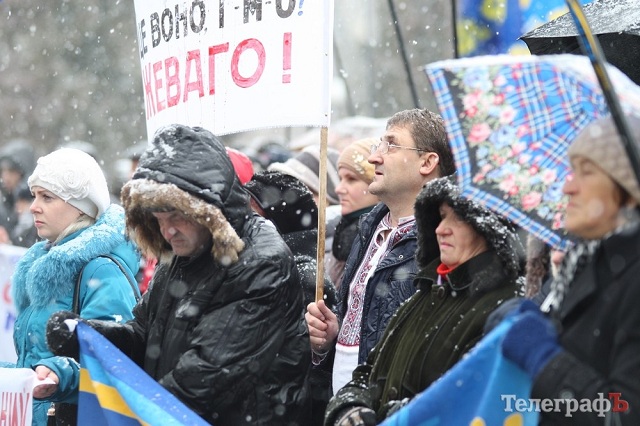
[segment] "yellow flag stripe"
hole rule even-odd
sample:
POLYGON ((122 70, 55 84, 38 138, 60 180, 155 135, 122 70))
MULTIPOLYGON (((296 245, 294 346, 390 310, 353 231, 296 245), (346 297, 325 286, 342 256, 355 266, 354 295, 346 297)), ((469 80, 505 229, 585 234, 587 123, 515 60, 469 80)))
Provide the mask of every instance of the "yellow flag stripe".
POLYGON ((116 389, 112 387, 99 382, 93 381, 89 372, 87 369, 81 368, 79 384, 80 391, 90 393, 95 395, 103 408, 113 411, 119 414, 139 420, 142 424, 146 425, 147 424, 137 417, 137 415, 132 411, 116 389))

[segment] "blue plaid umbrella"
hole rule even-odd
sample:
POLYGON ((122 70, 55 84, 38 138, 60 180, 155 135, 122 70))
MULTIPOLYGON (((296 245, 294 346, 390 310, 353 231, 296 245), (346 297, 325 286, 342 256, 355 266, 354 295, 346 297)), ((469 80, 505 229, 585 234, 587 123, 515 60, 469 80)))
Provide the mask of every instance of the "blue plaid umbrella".
MULTIPOLYGON (((563 214, 567 198, 562 193, 562 186, 570 171, 566 150, 571 142, 588 123, 610 113, 589 59, 583 56, 566 54, 545 56, 485 56, 441 61, 427 65, 426 72, 432 86, 440 112, 443 117, 458 170, 458 182, 464 195, 505 216, 545 242, 559 249, 566 249, 570 242, 563 230, 563 214)), ((640 116, 640 88, 616 68, 607 65, 607 70, 624 112, 640 116)))

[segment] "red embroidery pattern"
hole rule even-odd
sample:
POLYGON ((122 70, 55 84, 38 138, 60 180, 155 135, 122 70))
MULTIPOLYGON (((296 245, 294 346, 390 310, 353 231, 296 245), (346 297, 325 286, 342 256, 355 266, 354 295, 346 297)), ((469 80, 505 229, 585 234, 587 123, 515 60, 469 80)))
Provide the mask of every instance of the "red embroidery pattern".
POLYGON ((361 263, 354 280, 350 285, 350 290, 347 311, 341 328, 338 337, 338 343, 344 346, 358 346, 360 339, 360 328, 362 320, 363 305, 370 269, 378 265, 372 264, 371 260, 384 243, 382 236, 385 231, 392 230, 387 244, 386 243, 385 252, 380 258, 384 258, 395 244, 408 232, 412 229, 415 219, 413 218, 402 223, 397 228, 392 229, 388 215, 387 214, 379 224, 368 248, 363 262, 361 263))

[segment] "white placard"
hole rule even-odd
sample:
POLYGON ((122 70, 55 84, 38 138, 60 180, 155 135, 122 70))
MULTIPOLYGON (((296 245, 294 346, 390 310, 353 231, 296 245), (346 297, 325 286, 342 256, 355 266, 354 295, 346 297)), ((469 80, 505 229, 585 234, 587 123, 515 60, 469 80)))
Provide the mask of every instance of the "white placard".
POLYGON ((22 247, 0 244, 0 361, 15 362, 17 357, 15 351, 13 340, 13 329, 16 317, 16 310, 11 295, 11 277, 13 273, 15 265, 27 249, 22 247))
POLYGON ((333 0, 189 0, 185 2, 165 0, 135 0, 136 21, 148 134, 149 139, 160 126, 176 123, 203 127, 218 135, 273 127, 306 126, 328 127, 330 121, 332 66, 333 0))
POLYGON ((0 368, 0 424, 4 425, 27 426, 31 426, 33 414, 33 388, 38 382, 34 370, 23 368, 0 368))

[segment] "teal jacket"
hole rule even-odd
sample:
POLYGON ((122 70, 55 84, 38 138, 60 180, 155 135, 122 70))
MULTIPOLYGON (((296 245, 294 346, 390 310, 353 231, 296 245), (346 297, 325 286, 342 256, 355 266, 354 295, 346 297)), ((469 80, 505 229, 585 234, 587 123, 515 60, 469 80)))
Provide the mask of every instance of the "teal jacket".
POLYGON ((98 319, 122 322, 133 318, 132 310, 136 302, 134 290, 128 280, 113 261, 100 255, 110 254, 121 263, 132 279, 139 269, 139 255, 135 246, 126 240, 124 232, 125 225, 123 208, 117 205, 111 205, 94 225, 71 234, 56 245, 44 241, 34 244, 19 261, 12 279, 12 295, 17 312, 13 338, 17 355, 16 367, 35 369, 39 365, 44 365, 56 373, 60 380, 57 392, 48 400, 34 400, 34 425, 46 425, 46 412, 51 402, 77 403, 79 380, 79 365, 74 359, 54 356, 47 346, 45 335, 47 321, 52 313, 62 310, 72 311, 73 294, 78 277, 82 271, 80 290, 80 317, 87 319, 98 319))

